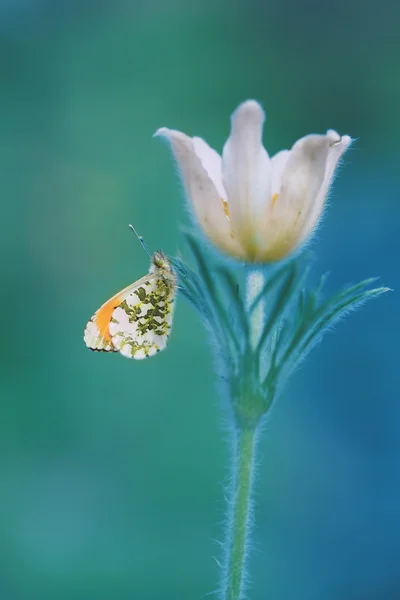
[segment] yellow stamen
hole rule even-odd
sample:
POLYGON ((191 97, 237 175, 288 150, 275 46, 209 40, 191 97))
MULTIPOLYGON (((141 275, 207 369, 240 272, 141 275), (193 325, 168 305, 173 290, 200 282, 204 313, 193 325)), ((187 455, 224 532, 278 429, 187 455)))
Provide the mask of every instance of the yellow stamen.
MULTIPOLYGON (((222 198, 220 198, 224 212, 225 216, 229 223, 231 225, 231 220, 230 217, 229 212, 228 205, 227 201, 222 198)), ((235 239, 235 236, 232 226, 231 227, 230 235, 232 239, 235 239)))
POLYGON ((230 220, 229 211, 228 209, 228 205, 227 201, 221 198, 222 205, 223 207, 224 213, 227 219, 230 220))
POLYGON ((272 198, 271 206, 274 207, 276 201, 278 197, 278 193, 275 193, 272 198))

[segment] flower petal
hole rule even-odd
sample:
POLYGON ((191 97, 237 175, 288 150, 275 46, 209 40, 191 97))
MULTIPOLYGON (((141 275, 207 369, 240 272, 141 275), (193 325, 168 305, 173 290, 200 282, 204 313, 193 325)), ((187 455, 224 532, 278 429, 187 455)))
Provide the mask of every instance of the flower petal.
POLYGON ((228 207, 234 231, 239 240, 248 250, 251 255, 251 248, 256 248, 259 242, 257 233, 260 216, 266 213, 265 209, 270 197, 270 173, 271 169, 269 157, 262 144, 262 134, 264 118, 264 113, 260 105, 255 100, 248 100, 240 105, 233 114, 231 120, 231 132, 223 150, 222 165, 223 183, 228 195, 228 207))
POLYGON ((312 206, 312 208, 307 219, 304 223, 303 227, 299 234, 299 242, 303 241, 312 231, 317 224, 321 215, 330 187, 333 182, 335 172, 341 157, 351 144, 352 140, 350 136, 346 135, 341 137, 335 130, 328 130, 326 135, 330 144, 326 163, 324 179, 319 192, 312 206))
POLYGON ((262 253, 264 260, 278 260, 292 252, 299 243, 299 233, 308 217, 313 204, 321 188, 324 179, 326 164, 329 148, 329 141, 326 135, 309 135, 296 142, 284 161, 284 157, 275 158, 279 170, 281 160, 285 162, 281 176, 281 185, 279 194, 271 205, 270 214, 265 231, 265 235, 262 253))
POLYGON ((279 194, 281 187, 282 179, 282 175, 288 159, 290 152, 289 150, 283 150, 275 154, 271 159, 271 190, 272 198, 274 198, 275 194, 279 194))
POLYGON ((299 217, 302 216, 307 209, 315 199, 321 188, 324 179, 326 164, 329 148, 329 141, 326 135, 308 135, 297 141, 292 148, 282 174, 281 191, 280 196, 276 203, 276 207, 286 211, 290 210, 299 217))
POLYGON ((227 195, 222 182, 222 159, 218 152, 209 146, 206 141, 199 137, 193 137, 192 140, 194 149, 202 164, 202 165, 207 172, 210 178, 213 182, 221 198, 226 201, 227 199, 227 195))
POLYGON ((333 130, 328 130, 327 134, 332 141, 327 158, 325 175, 317 203, 320 198, 323 201, 326 196, 333 181, 335 172, 341 157, 351 144, 353 140, 350 136, 346 135, 341 137, 333 130))
POLYGON ((283 170, 280 193, 272 207, 270 218, 267 225, 265 242, 263 255, 265 260, 278 260, 291 252, 303 242, 310 235, 317 224, 323 209, 327 192, 338 160, 351 141, 347 135, 342 138, 333 130, 329 130, 326 135, 309 135, 297 141, 290 152, 283 170))
POLYGON ((213 243, 224 251, 240 258, 243 253, 239 245, 232 235, 231 225, 224 211, 223 200, 195 150, 193 140, 181 132, 162 127, 154 135, 164 137, 170 142, 173 153, 178 165, 187 195, 190 199, 193 210, 197 220, 213 243))

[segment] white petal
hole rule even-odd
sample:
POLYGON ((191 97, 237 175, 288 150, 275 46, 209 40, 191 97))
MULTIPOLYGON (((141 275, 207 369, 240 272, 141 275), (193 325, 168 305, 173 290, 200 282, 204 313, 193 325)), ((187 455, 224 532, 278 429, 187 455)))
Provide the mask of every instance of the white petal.
POLYGON ((339 158, 350 143, 350 139, 347 135, 342 138, 334 131, 328 131, 326 135, 309 135, 297 141, 290 152, 282 173, 281 190, 271 209, 270 218, 267 225, 264 252, 265 259, 276 260, 287 255, 302 243, 311 233, 318 222, 325 202, 326 194, 339 158))
POLYGON ((289 150, 283 150, 275 154, 271 159, 271 179, 272 181, 271 186, 271 190, 272 198, 275 194, 279 194, 281 187, 282 177, 283 171, 286 165, 290 152, 289 150))
POLYGON ((273 213, 276 218, 283 220, 287 229, 293 234, 299 231, 306 220, 321 189, 324 180, 327 158, 330 146, 329 137, 322 135, 308 135, 297 141, 292 148, 282 174, 281 191, 273 207, 273 213))
POLYGON ((212 148, 202 138, 194 137, 192 139, 195 152, 200 159, 203 167, 204 167, 215 186, 222 199, 226 201, 227 197, 222 181, 222 159, 218 152, 212 148))
POLYGON ((270 197, 270 162, 269 157, 262 144, 262 134, 264 118, 264 113, 260 105, 255 100, 249 100, 240 105, 233 114, 231 120, 231 132, 223 150, 222 165, 223 181, 228 197, 228 205, 234 231, 240 241, 244 245, 256 247, 258 243, 257 232, 260 217, 265 209, 270 197))
POLYGON ((299 233, 308 217, 314 202, 321 188, 324 179, 326 163, 329 147, 329 141, 326 135, 309 135, 297 141, 289 153, 281 177, 281 185, 279 194, 271 206, 264 239, 263 252, 265 260, 278 260, 287 255, 298 245, 299 233))
POLYGON ((161 127, 154 136, 161 136, 169 140, 173 153, 178 164, 187 195, 190 198, 194 213, 198 221, 213 243, 225 251, 236 256, 240 256, 242 252, 237 242, 233 237, 230 223, 225 214, 222 200, 216 187, 204 167, 194 148, 193 140, 181 132, 161 127))
POLYGON ((327 159, 324 181, 320 191, 320 196, 323 201, 326 196, 333 181, 336 168, 341 157, 351 144, 352 140, 350 136, 346 135, 340 138, 337 133, 330 129, 326 134, 331 137, 333 142, 330 147, 327 159), (338 136, 335 140, 334 136, 338 136))
POLYGON ((327 134, 332 141, 327 159, 325 177, 320 193, 323 201, 329 190, 329 188, 333 181, 335 172, 341 157, 351 144, 353 140, 350 136, 346 135, 340 137, 337 133, 332 130, 328 130, 327 134))
POLYGON ((350 145, 353 140, 347 135, 340 137, 338 133, 333 130, 327 130, 327 136, 330 145, 326 162, 324 179, 319 192, 312 206, 312 209, 299 235, 300 241, 303 241, 312 231, 317 224, 320 217, 331 185, 333 181, 336 168, 341 157, 350 145))

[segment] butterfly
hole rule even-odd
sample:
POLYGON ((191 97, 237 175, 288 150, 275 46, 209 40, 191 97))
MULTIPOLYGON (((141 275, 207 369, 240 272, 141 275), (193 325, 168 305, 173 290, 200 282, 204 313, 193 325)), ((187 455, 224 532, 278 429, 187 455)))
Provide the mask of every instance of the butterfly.
MULTIPOLYGON (((177 287, 177 278, 171 263, 162 251, 156 251, 151 257, 148 252, 142 238, 138 236, 139 240, 151 259, 150 269, 148 274, 116 294, 101 306, 88 322, 84 334, 84 342, 88 348, 95 351, 118 352, 127 358, 142 359, 152 356, 166 347, 171 328, 177 287)), ((129 227, 136 233, 132 226, 129 227)))

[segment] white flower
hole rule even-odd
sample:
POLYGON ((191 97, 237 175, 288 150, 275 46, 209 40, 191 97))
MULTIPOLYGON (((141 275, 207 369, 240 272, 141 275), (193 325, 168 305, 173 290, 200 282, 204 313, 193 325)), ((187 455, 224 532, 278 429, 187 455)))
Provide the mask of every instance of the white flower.
POLYGON ((290 150, 283 150, 270 158, 262 143, 264 113, 260 105, 254 100, 248 100, 240 105, 232 115, 230 135, 223 149, 222 157, 202 139, 197 137, 191 138, 181 132, 165 128, 158 129, 156 135, 165 137, 169 140, 196 218, 204 232, 214 245, 227 254, 248 262, 260 263, 274 261, 284 258, 301 245, 312 233, 319 221, 338 161, 351 142, 350 136, 341 136, 331 129, 324 135, 312 134, 299 139, 290 150))

